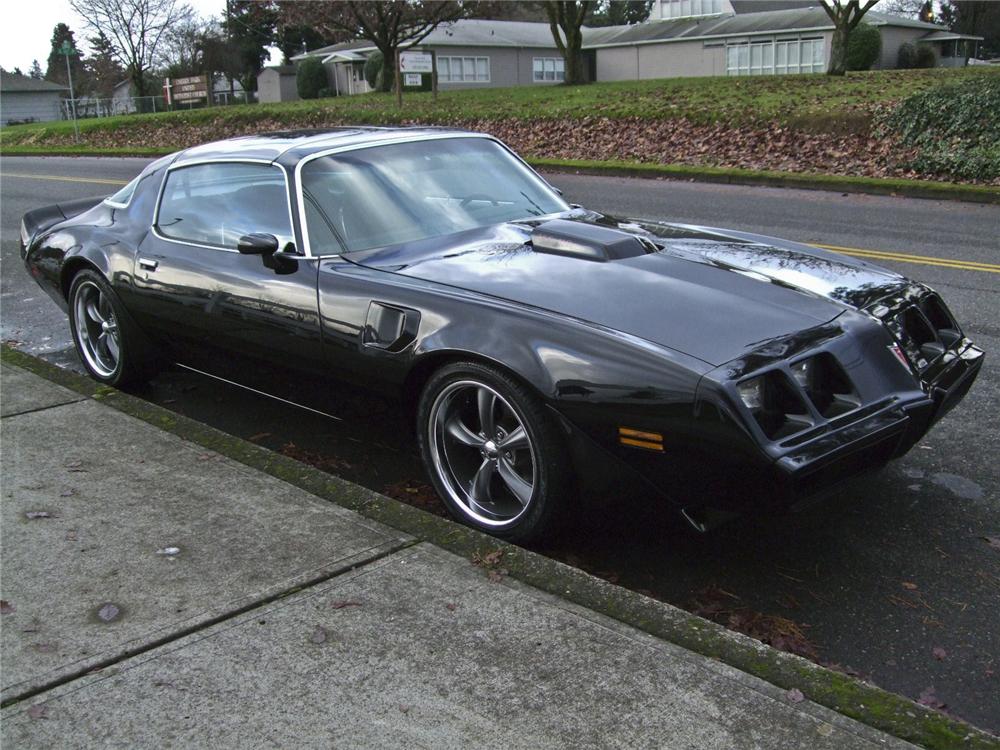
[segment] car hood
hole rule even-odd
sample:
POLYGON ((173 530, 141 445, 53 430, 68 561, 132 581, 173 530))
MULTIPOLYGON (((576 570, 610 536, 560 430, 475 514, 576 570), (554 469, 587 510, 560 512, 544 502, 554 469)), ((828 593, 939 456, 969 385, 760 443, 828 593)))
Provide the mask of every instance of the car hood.
POLYGON ((648 254, 604 262, 533 251, 530 234, 539 221, 508 223, 441 238, 354 254, 349 258, 362 265, 540 308, 633 335, 720 366, 769 340, 827 323, 848 308, 861 308, 905 283, 903 277, 874 266, 810 247, 764 237, 684 225, 616 219, 587 212, 577 212, 560 218, 619 229, 650 241, 648 254))

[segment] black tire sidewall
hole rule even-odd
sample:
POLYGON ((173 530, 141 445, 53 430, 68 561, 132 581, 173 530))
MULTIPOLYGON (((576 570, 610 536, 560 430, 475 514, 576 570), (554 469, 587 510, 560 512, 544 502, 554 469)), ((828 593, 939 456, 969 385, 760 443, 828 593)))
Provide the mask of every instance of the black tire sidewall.
POLYGON ((429 379, 419 401, 416 426, 422 461, 435 489, 454 517, 461 522, 490 535, 510 541, 522 542, 537 538, 551 524, 567 485, 567 463, 563 442, 554 422, 539 399, 524 386, 498 369, 476 362, 458 362, 442 368, 429 379), (528 510, 509 525, 491 526, 479 523, 454 502, 443 482, 434 469, 429 424, 431 408, 439 393, 449 385, 460 380, 478 381, 498 392, 514 409, 525 428, 535 449, 536 482, 528 510))
POLYGON ((131 362, 133 356, 131 339, 127 315, 122 304, 108 282, 100 273, 89 269, 79 271, 73 278, 68 296, 68 305, 71 333, 79 358, 90 376, 94 379, 112 386, 119 386, 131 381, 134 377, 134 369, 131 362), (119 330, 119 355, 115 371, 109 376, 105 376, 93 370, 84 353, 82 344, 79 339, 76 317, 76 297, 79 289, 87 281, 97 286, 106 297, 112 307, 119 330))

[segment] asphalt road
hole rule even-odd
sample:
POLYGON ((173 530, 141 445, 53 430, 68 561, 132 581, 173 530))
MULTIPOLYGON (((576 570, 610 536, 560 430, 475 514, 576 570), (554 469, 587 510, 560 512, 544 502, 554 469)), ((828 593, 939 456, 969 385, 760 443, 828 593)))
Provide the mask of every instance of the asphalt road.
MULTIPOLYGON (((809 512, 779 519, 738 521, 701 538, 690 535, 650 498, 625 488, 613 498, 588 499, 569 528, 538 549, 615 581, 685 607, 707 609, 723 622, 731 616, 765 636, 816 650, 817 657, 905 695, 940 701, 949 711, 986 729, 1000 731, 1000 474, 997 406, 1000 398, 1000 282, 1000 207, 819 192, 551 174, 569 200, 612 213, 727 226, 848 249, 938 288, 970 335, 990 354, 971 394, 914 451, 879 474, 854 483, 809 512)), ((422 487, 423 474, 405 424, 390 405, 334 384, 296 384, 296 398, 340 421, 184 371, 172 368, 138 393, 161 405, 437 511, 422 487)), ((0 338, 64 366, 80 369, 71 347, 65 315, 27 278, 17 254, 18 219, 25 210, 48 203, 112 191, 147 162, 136 159, 7 158, 0 165, 2 268, 0 276, 0 338)), ((249 373, 262 383, 269 383, 267 373, 249 373)))

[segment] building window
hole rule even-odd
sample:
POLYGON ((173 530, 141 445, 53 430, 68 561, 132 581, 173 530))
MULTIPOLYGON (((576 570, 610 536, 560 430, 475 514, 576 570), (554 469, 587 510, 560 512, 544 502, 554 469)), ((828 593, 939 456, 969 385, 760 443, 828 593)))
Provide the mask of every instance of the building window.
POLYGON ((665 19, 696 17, 721 14, 723 10, 722 5, 722 0, 660 0, 660 18, 665 19))
POLYGON ((543 58, 535 57, 533 60, 533 82, 552 82, 565 80, 565 66, 564 59, 560 57, 556 58, 543 58))
POLYGON ((826 67, 824 39, 819 38, 793 39, 731 42, 726 44, 726 66, 728 75, 762 75, 824 72, 826 67))
POLYGON ((437 56, 438 82, 490 82, 490 57, 475 57, 437 56))

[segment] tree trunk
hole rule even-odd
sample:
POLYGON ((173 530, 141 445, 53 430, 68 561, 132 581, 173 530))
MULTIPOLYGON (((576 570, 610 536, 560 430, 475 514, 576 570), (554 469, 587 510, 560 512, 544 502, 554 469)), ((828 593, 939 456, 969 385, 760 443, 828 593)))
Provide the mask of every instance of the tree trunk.
POLYGON ((835 27, 832 38, 830 60, 827 74, 830 75, 842 76, 846 74, 847 61, 847 49, 849 33, 846 23, 835 27))
POLYGON ((138 70, 134 67, 132 68, 131 78, 136 97, 142 97, 147 95, 146 90, 146 82, 142 71, 138 70))
POLYGON ((573 38, 568 41, 565 52, 565 83, 568 85, 577 85, 586 83, 586 78, 584 68, 584 56, 582 52, 582 33, 573 34, 573 38))
POLYGON ((395 49, 380 50, 383 56, 383 63, 379 90, 382 92, 390 92, 394 90, 395 77, 396 73, 395 68, 395 49))

